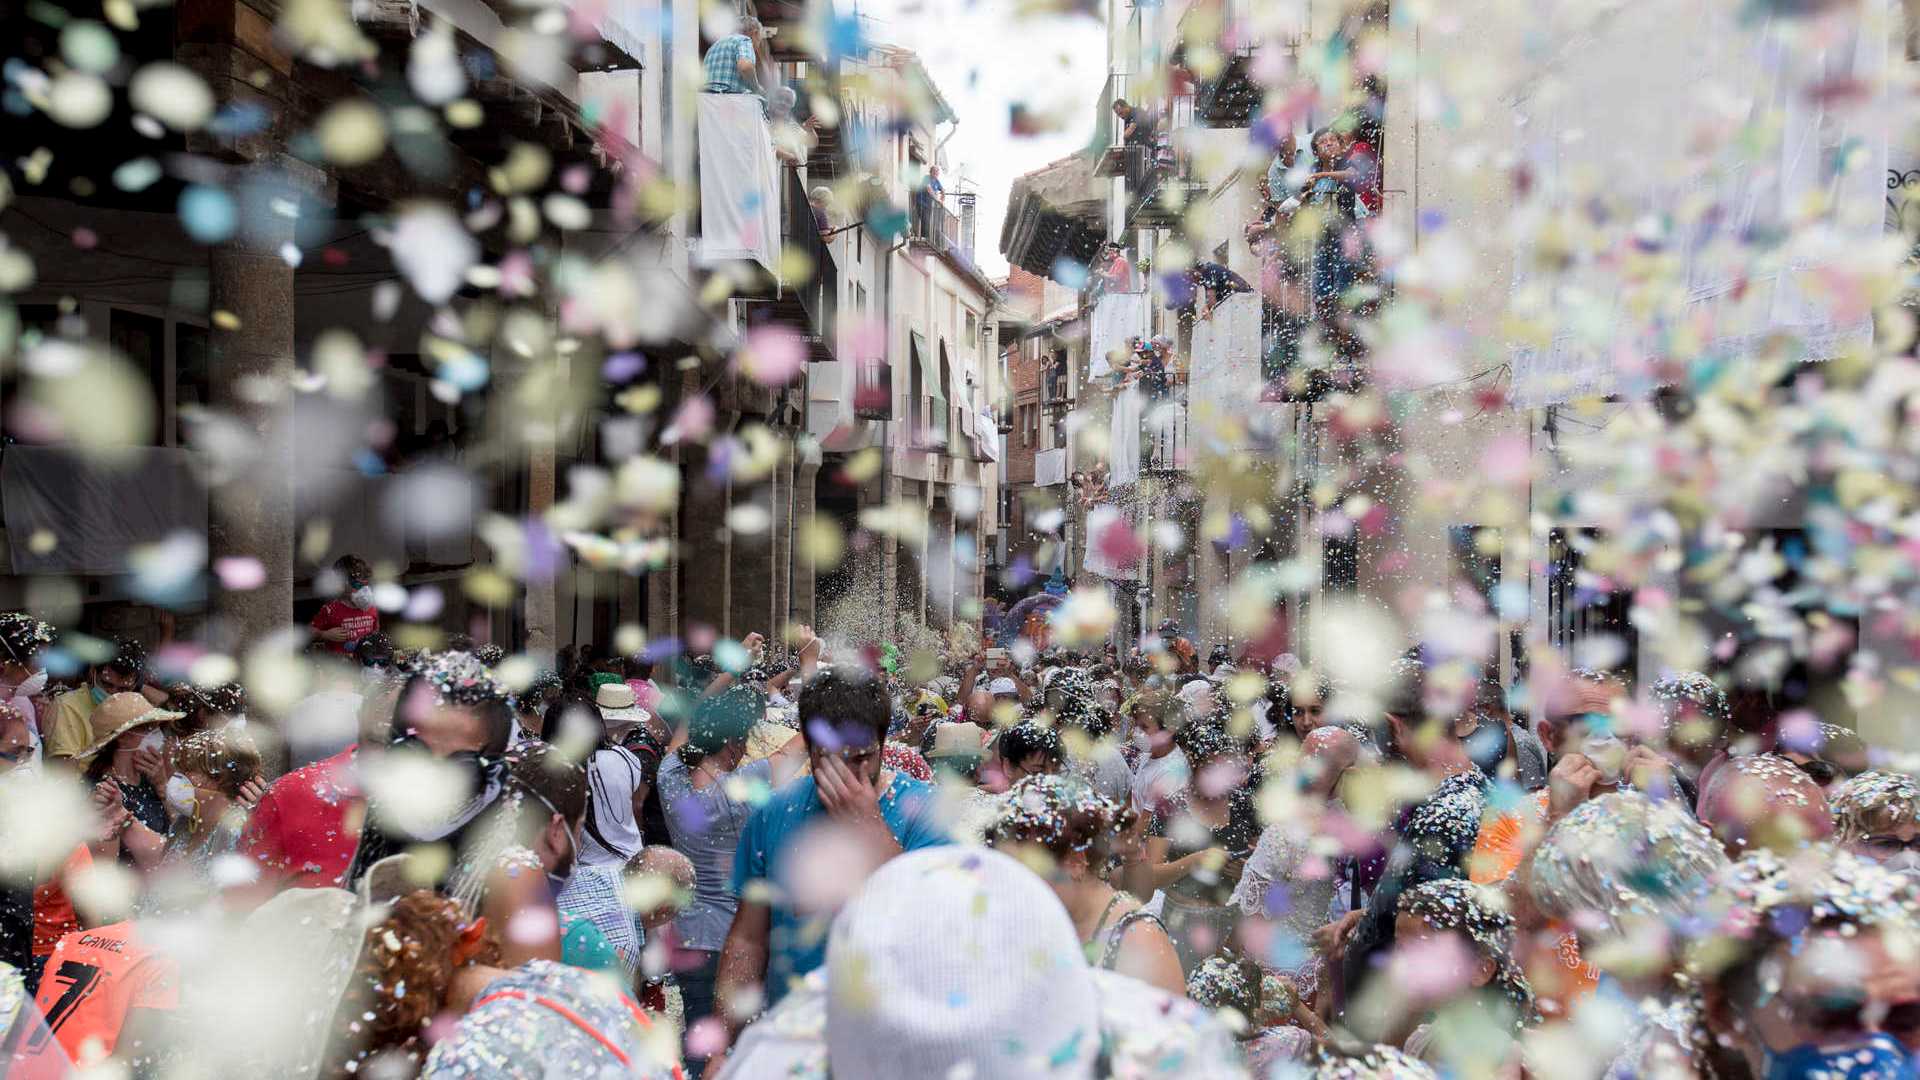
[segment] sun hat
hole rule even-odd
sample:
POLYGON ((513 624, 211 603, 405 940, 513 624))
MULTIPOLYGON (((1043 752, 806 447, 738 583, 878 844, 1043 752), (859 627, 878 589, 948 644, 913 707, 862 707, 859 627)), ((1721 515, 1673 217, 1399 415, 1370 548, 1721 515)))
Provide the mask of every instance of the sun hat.
POLYGON ((987 737, 985 730, 979 725, 971 722, 942 723, 934 729, 934 744, 927 757, 936 760, 954 757, 984 757, 987 737))
POLYGON ((978 847, 938 847, 897 856, 878 869, 835 920, 824 965, 741 1035, 727 1074, 729 1080, 769 1078, 972 1076, 1023 1080, 1120 1077, 1244 1078, 1247 1074, 1228 1031, 1206 1010, 1130 977, 1089 967, 1070 918, 1046 882, 1008 855, 978 847))
POLYGON ((1012 678, 1003 676, 993 679, 990 683, 988 689, 990 694, 995 697, 1007 696, 1016 698, 1019 694, 1018 684, 1012 678))
POLYGON ((599 686, 595 693, 595 702, 604 720, 611 722, 642 721, 649 718, 648 711, 639 706, 637 696, 632 687, 623 682, 611 682, 599 686))
POLYGON ((94 709, 89 719, 92 738, 87 748, 75 756, 76 761, 88 762, 121 735, 138 727, 181 719, 186 714, 156 707, 142 694, 128 691, 111 695, 94 709))

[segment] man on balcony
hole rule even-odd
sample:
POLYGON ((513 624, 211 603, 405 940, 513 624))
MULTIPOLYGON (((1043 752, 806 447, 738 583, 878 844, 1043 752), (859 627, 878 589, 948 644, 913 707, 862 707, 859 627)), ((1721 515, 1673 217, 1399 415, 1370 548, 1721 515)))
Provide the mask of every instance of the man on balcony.
POLYGON ((918 221, 916 230, 918 235, 931 241, 937 239, 933 234, 934 224, 934 207, 943 196, 944 192, 939 176, 939 166, 930 165, 915 196, 915 208, 918 221))
POLYGON ((746 16, 740 20, 737 32, 720 39, 709 48, 704 58, 706 78, 705 92, 714 93, 759 95, 758 54, 765 41, 766 32, 757 18, 746 16))

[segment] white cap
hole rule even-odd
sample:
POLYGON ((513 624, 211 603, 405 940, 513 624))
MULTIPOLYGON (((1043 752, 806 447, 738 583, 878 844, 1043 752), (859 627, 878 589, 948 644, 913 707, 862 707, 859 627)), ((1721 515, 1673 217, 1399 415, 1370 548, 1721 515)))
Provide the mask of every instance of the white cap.
POLYGON ((1111 1077, 1144 1080, 1245 1080, 1247 1072, 1231 1036, 1209 1011, 1126 976, 1089 967, 1070 918, 1046 883, 1012 857, 980 847, 937 847, 900 855, 879 868, 833 923, 825 964, 741 1035, 729 1065, 729 1079, 826 1080, 830 1077, 971 1077, 1017 1080, 1088 1080, 1111 1077))
POLYGON ((1002 676, 992 680, 988 688, 990 694, 996 697, 1007 696, 1015 697, 1019 696, 1018 684, 1009 677, 1002 676))
POLYGON ((1072 921, 1050 888, 1036 875, 1005 854, 983 849, 937 848, 910 853, 887 862, 836 919, 828 947, 827 1043, 834 1076, 1050 1078, 1090 1077, 1100 1044, 1098 1003, 1072 921))

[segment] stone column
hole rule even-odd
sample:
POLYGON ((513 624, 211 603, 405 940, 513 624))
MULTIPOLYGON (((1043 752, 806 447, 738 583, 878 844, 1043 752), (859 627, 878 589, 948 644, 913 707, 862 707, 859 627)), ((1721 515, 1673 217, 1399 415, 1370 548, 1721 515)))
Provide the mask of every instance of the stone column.
MULTIPOLYGON (((544 662, 556 656, 559 647, 556 584, 553 574, 539 580, 525 582, 525 651, 544 662)), ((531 517, 542 518, 553 506, 556 496, 557 477, 555 448, 550 441, 537 440, 528 447, 527 468, 528 490, 528 512, 531 517)))
POLYGON ((294 270, 276 252, 292 233, 290 221, 273 216, 209 253, 209 297, 217 328, 224 322, 233 328, 213 331, 212 405, 240 420, 256 441, 246 468, 210 492, 209 552, 212 558, 256 558, 265 570, 265 581, 258 588, 236 591, 215 588, 214 607, 240 650, 287 626, 292 616, 295 569, 294 442, 291 380, 295 347, 294 270))
MULTIPOLYGON (((672 562, 663 569, 649 574, 646 580, 646 627, 649 638, 672 636, 680 632, 681 591, 679 574, 681 562, 690 549, 683 541, 681 531, 681 515, 677 501, 675 510, 665 516, 662 526, 665 535, 674 540, 672 562)), ((660 456, 679 469, 682 456, 681 448, 676 445, 663 451, 660 456)))
POLYGON ((927 621, 943 629, 951 626, 954 609, 954 596, 958 589, 957 575, 960 569, 953 553, 954 521, 950 497, 944 494, 937 505, 929 508, 929 550, 927 621))
POLYGON ((730 551, 724 523, 726 487, 717 488, 705 479, 706 453, 700 448, 689 447, 684 450, 680 510, 680 553, 673 572, 680 577, 680 625, 677 629, 683 636, 696 625, 705 625, 722 634, 727 633, 730 551))
MULTIPOLYGON (((793 561, 792 607, 794 620, 817 627, 816 592, 817 571, 808 552, 798 551, 793 561)), ((817 460, 809 462, 803 459, 796 464, 794 472, 794 489, 795 523, 805 520, 818 512, 816 500, 817 480, 821 465, 817 460)))
POLYGON ((794 617, 793 593, 795 570, 793 535, 795 520, 794 485, 795 464, 790 452, 783 455, 775 470, 773 481, 770 532, 773 585, 771 619, 765 631, 770 640, 778 641, 783 637, 786 624, 794 617))

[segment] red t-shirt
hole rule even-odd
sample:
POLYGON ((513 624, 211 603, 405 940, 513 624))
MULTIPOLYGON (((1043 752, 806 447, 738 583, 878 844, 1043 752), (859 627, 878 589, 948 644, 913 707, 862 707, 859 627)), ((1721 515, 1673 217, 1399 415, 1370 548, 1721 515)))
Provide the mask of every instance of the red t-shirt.
POLYGON ((1360 179, 1352 186, 1358 199, 1371 214, 1378 214, 1383 206, 1379 160, 1377 152, 1365 141, 1355 141, 1342 166, 1357 169, 1360 173, 1360 179))
POLYGON ((325 604, 311 621, 310 626, 317 634, 343 626, 349 630, 350 636, 346 642, 327 642, 328 649, 343 654, 349 651, 349 646, 380 629, 379 609, 373 607, 361 609, 342 599, 335 599, 325 604))
POLYGON ((69 880, 91 868, 93 861, 90 850, 84 845, 78 845, 52 878, 39 884, 34 891, 32 954, 36 956, 50 956, 61 938, 81 928, 71 899, 64 886, 69 880))
POLYGON ((258 863, 264 881, 278 881, 282 888, 313 888, 339 886, 357 845, 365 801, 354 763, 354 747, 332 757, 306 766, 281 777, 267 791, 250 816, 239 849, 258 863))
POLYGON ((76 1064, 87 1065, 112 1053, 130 1011, 137 1009, 173 1009, 178 1007, 178 963, 141 942, 131 921, 70 933, 59 940, 47 962, 35 999, 53 1036, 76 1064))

